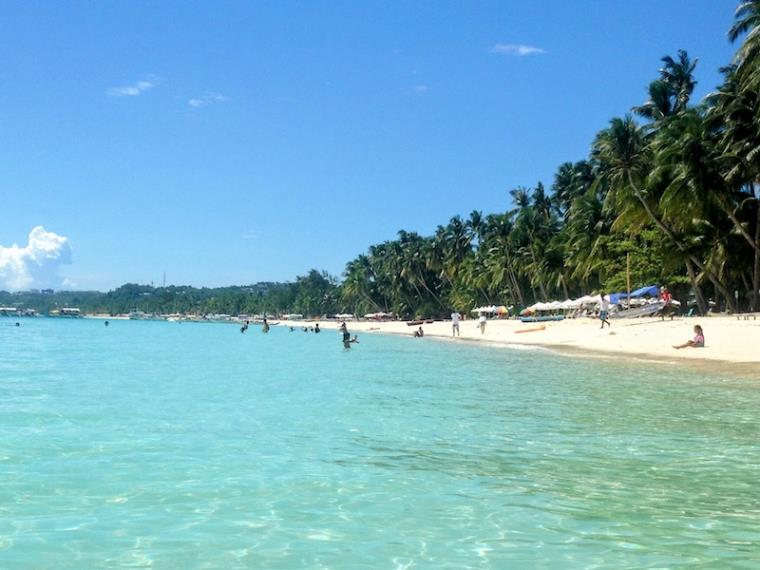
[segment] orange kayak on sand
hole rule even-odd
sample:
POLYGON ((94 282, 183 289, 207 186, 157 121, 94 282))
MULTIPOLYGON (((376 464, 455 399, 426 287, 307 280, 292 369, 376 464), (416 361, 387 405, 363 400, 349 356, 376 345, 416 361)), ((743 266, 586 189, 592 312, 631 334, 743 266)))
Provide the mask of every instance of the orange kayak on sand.
POLYGON ((517 334, 520 333, 534 332, 541 331, 545 330, 545 325, 528 329, 515 330, 514 332, 517 334))

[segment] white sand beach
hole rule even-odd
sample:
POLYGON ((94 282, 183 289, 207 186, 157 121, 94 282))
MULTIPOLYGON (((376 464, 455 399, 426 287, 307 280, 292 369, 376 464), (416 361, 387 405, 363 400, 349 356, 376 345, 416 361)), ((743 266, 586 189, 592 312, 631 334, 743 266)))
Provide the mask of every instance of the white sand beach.
MULTIPOLYGON (((711 369, 728 369, 760 378, 760 317, 750 316, 748 320, 727 316, 712 316, 704 318, 677 318, 672 321, 656 319, 613 320, 611 328, 600 329, 599 321, 588 318, 542 323, 523 323, 518 320, 489 320, 484 335, 480 332, 475 319, 460 322, 460 337, 453 340, 487 342, 491 344, 541 346, 562 352, 609 357, 619 355, 626 355, 644 359, 710 365, 711 369), (706 343, 704 348, 673 349, 673 345, 682 343, 692 338, 694 324, 699 324, 704 328, 706 343)), ((367 322, 347 321, 350 333, 379 333, 407 335, 411 338, 416 326, 409 326, 404 322, 367 322)), ((452 339, 452 328, 449 320, 422 325, 426 337, 452 339)), ((279 325, 299 327, 313 325, 316 321, 282 321, 279 325)), ((331 321, 319 321, 322 329, 335 329, 339 323, 331 321)))

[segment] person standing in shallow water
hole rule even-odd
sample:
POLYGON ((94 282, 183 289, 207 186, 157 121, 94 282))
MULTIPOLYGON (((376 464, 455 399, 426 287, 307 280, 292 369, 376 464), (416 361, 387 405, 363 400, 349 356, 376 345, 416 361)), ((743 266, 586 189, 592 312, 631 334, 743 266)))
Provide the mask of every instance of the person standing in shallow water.
POLYGON ((270 328, 266 318, 263 319, 262 332, 264 333, 268 333, 270 328))
POLYGON ((319 323, 318 322, 315 326, 314 331, 316 333, 320 333, 321 331, 319 327, 319 323))

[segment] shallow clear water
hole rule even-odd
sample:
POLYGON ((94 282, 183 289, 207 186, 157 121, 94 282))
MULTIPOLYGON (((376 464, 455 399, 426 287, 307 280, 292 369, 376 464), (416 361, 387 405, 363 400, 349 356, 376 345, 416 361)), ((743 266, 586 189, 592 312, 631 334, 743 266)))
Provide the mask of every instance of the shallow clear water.
POLYGON ((19 329, 6 319, 0 327, 0 568, 97 568, 108 567, 207 568, 488 568, 756 567, 760 562, 760 382, 702 376, 676 368, 559 357, 546 352, 493 348, 425 339, 360 335, 360 344, 345 352, 335 331, 315 335, 275 328, 266 336, 253 326, 245 336, 229 325, 112 321, 108 328, 96 320, 25 319, 19 329))

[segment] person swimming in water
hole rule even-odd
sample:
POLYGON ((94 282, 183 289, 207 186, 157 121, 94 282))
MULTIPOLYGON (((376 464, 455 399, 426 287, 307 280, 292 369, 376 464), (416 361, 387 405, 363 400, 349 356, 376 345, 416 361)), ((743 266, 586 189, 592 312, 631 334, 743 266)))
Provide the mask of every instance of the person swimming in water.
POLYGON ((249 321, 246 320, 243 326, 241 327, 240 331, 241 333, 245 333, 248 330, 249 326, 249 321))
POLYGON ((316 333, 320 333, 321 331, 319 327, 319 323, 317 323, 316 325, 315 323, 314 332, 316 333))

